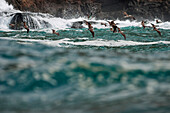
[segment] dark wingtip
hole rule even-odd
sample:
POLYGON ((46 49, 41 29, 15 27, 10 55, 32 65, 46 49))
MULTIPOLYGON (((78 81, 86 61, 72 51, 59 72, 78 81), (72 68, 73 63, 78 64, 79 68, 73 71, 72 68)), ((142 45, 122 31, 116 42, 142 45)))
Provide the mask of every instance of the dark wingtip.
POLYGON ((29 29, 27 29, 27 33, 29 33, 29 29))

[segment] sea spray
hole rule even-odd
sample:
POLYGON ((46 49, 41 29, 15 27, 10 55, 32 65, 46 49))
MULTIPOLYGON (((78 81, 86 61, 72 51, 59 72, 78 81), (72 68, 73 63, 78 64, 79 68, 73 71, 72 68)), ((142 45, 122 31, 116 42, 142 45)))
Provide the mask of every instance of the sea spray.
POLYGON ((0 11, 8 11, 13 9, 13 6, 12 5, 8 5, 6 1, 5 0, 1 0, 0 9, 0 11))

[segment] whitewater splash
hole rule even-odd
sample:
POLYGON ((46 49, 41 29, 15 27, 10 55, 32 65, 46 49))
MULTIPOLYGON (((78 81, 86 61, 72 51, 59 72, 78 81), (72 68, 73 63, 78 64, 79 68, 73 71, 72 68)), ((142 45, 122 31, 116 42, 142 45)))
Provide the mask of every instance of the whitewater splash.
POLYGON ((0 11, 5 11, 14 9, 13 8, 13 6, 12 5, 8 5, 6 1, 5 0, 1 0, 0 7, 0 11))

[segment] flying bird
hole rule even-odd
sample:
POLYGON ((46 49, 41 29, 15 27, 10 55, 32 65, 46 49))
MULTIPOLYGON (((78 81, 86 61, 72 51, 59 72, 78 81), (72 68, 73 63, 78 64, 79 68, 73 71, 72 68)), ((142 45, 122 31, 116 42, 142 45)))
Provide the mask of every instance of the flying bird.
POLYGON ((94 34, 93 27, 90 23, 85 20, 84 21, 87 26, 88 24, 88 29, 91 33, 94 38, 94 34))
POLYGON ((124 38, 126 41, 126 35, 121 31, 119 27, 117 27, 118 31, 124 38))
POLYGON ((124 18, 130 18, 134 20, 136 20, 134 16, 130 15, 129 15, 125 12, 122 13, 125 15, 124 18))
POLYGON ((157 31, 157 32, 161 37, 161 32, 157 29, 155 25, 151 23, 151 24, 153 28, 153 30, 157 31))
POLYGON ((26 26, 26 22, 22 22, 24 23, 24 27, 27 31, 27 33, 29 33, 29 29, 27 25, 26 26))

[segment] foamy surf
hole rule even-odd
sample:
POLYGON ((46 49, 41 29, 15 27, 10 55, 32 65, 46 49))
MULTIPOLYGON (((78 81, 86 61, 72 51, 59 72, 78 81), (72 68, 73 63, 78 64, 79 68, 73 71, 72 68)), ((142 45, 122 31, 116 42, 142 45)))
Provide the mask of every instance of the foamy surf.
POLYGON ((164 41, 148 42, 139 42, 133 41, 117 40, 119 41, 109 40, 111 41, 101 39, 93 40, 88 40, 88 38, 76 38, 81 40, 83 39, 87 41, 79 42, 78 42, 71 41, 76 39, 67 38, 56 40, 49 40, 33 39, 26 39, 12 38, 4 37, 0 37, 0 39, 7 40, 13 40, 25 42, 35 42, 49 46, 58 47, 65 47, 65 45, 68 47, 73 45, 76 46, 94 46, 98 47, 102 46, 107 47, 114 47, 131 46, 147 45, 160 44, 170 44, 170 41, 164 41))

